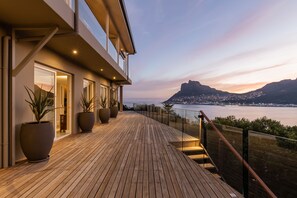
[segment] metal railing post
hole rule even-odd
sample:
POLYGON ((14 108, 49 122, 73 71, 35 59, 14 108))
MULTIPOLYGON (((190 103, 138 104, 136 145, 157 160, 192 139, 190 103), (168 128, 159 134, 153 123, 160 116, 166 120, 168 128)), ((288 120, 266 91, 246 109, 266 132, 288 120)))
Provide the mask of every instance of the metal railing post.
MULTIPOLYGON (((185 116, 184 117, 181 118, 182 124, 182 131, 184 134, 185 130, 184 126, 185 122, 184 124, 185 120, 185 116)), ((184 116, 185 114, 185 112, 184 110, 184 116)))
POLYGON ((168 122, 167 123, 169 127, 170 124, 170 111, 168 111, 168 122))
MULTIPOLYGON (((248 164, 248 154, 249 138, 248 129, 243 129, 242 138, 242 148, 243 158, 248 164)), ((248 198, 249 196, 249 173, 247 168, 243 165, 243 194, 245 198, 248 198)))
POLYGON ((203 145, 206 150, 207 150, 207 131, 206 126, 204 121, 204 117, 202 114, 198 116, 201 120, 202 129, 203 133, 202 131, 203 141, 203 145))

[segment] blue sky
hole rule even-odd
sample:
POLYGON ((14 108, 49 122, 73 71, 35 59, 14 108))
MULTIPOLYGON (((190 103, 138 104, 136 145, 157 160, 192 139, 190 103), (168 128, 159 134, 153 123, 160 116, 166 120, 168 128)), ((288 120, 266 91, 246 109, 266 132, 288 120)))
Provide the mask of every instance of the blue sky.
POLYGON ((125 87, 125 98, 160 98, 165 99, 169 97, 180 89, 180 84, 189 80, 195 80, 212 87, 226 91, 240 93, 256 89, 261 87, 268 83, 288 79, 297 79, 297 0, 147 0, 125 0, 126 6, 136 48, 137 54, 130 57, 130 71, 133 85, 125 87))

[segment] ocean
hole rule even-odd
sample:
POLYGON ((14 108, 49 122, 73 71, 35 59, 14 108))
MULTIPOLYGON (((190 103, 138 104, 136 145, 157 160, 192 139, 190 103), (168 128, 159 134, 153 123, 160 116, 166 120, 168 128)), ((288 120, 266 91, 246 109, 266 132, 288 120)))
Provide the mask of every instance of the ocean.
MULTIPOLYGON (((202 110, 210 119, 214 119, 216 117, 226 117, 233 114, 237 118, 246 118, 252 120, 266 116, 268 118, 279 121, 284 125, 292 126, 297 125, 297 107, 271 107, 249 106, 227 105, 223 106, 211 105, 187 105, 177 104, 172 108, 178 109, 186 109, 190 111, 198 111, 202 110)), ((154 104, 158 106, 162 106, 161 102, 165 100, 159 99, 125 99, 124 104, 131 107, 133 103, 142 104, 154 104)), ((176 111, 181 112, 180 110, 176 111)))

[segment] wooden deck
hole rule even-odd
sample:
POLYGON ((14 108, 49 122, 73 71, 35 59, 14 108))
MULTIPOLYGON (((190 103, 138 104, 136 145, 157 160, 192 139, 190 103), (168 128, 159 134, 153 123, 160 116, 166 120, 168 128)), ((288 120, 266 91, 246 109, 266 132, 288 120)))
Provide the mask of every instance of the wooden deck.
POLYGON ((32 164, 25 162, 10 168, 0 170, 0 197, 221 197, 241 197, 240 194, 205 170, 174 147, 168 142, 180 140, 180 133, 174 129, 138 114, 132 113, 122 113, 108 124, 98 126, 91 133, 72 135, 56 142, 51 152, 51 157, 49 161, 36 164, 32 164))

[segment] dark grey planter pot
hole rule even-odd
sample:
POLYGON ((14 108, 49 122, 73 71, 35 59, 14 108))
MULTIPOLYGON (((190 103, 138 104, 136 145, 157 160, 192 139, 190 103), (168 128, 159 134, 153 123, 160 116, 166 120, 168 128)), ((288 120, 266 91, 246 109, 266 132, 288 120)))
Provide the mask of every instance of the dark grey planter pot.
POLYGON ((103 109, 99 109, 99 118, 102 124, 103 123, 107 123, 109 122, 110 114, 110 109, 104 108, 103 109))
POLYGON ((80 112, 78 116, 78 122, 80 129, 81 127, 82 132, 91 132, 95 122, 94 112, 80 112))
POLYGON ((22 124, 21 128, 20 137, 20 141, 23 152, 27 158, 29 162, 38 162, 45 161, 49 159, 49 154, 53 144, 54 138, 54 130, 52 124, 49 122, 42 122, 40 123, 34 122, 30 123, 28 123, 22 124))
POLYGON ((110 107, 110 117, 112 118, 116 118, 118 114, 118 107, 116 106, 114 107, 110 107))

